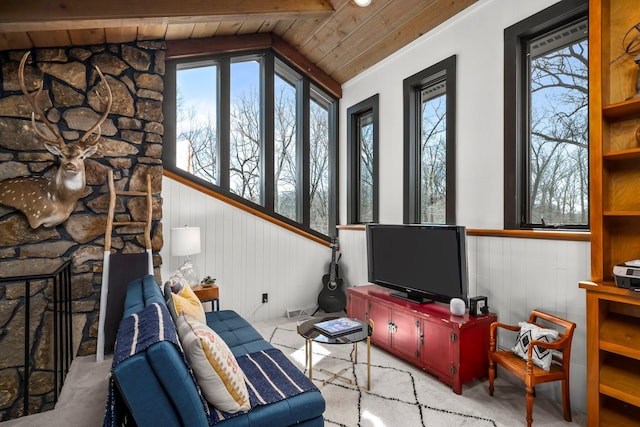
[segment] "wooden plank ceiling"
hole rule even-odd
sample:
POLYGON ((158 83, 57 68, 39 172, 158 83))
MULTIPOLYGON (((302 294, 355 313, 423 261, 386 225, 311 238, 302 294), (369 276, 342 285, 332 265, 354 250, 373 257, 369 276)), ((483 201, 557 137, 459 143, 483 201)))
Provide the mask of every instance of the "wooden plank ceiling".
POLYGON ((361 8, 349 0, 56 0, 0 0, 0 50, 126 42, 158 39, 173 40, 274 32, 305 57, 338 82, 342 84, 466 8, 478 0, 372 0, 368 7, 361 8))

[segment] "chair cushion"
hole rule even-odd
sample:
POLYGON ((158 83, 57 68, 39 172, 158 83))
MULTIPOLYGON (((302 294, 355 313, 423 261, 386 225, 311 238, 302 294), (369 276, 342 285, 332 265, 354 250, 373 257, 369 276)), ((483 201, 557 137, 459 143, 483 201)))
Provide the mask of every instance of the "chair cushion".
POLYGON ((145 275, 142 279, 144 298, 144 306, 146 307, 152 304, 157 303, 163 303, 163 298, 162 291, 158 283, 153 275, 145 275))
POLYGON ((248 411, 251 407, 244 374, 232 352, 218 334, 206 325, 183 313, 178 316, 177 330, 187 358, 193 370, 204 395, 208 402, 221 411, 233 413, 241 411, 248 411))
MULTIPOLYGON (((173 344, 165 341, 151 346, 146 353, 147 359, 164 390, 171 390, 167 394, 169 398, 171 407, 175 410, 183 426, 199 426, 207 422, 203 402, 196 385, 182 356, 173 344)), ((146 382, 146 377, 138 377, 138 382, 146 382)), ((159 425, 170 425, 167 421, 162 421, 159 425)))
POLYGON ((132 314, 140 311, 150 304, 163 302, 163 297, 162 292, 153 275, 145 275, 144 277, 131 281, 127 286, 126 296, 124 305, 123 316, 122 318, 126 318, 132 314))
MULTIPOLYGON (((535 340, 550 342, 557 340, 559 335, 557 330, 542 328, 536 325, 526 322, 519 322, 520 330, 512 351, 526 361, 528 357, 528 350, 531 342, 535 340)), ((551 350, 538 346, 534 346, 532 353, 532 362, 546 371, 550 370, 553 354, 551 350)))
POLYGON ((253 326, 233 310, 221 310, 223 311, 206 312, 206 324, 220 336, 226 343, 236 357, 241 355, 263 350, 267 349, 272 347, 256 330, 253 326))
MULTIPOLYGON (((140 353, 133 356, 116 367, 113 371, 114 380, 126 405, 130 410, 137 426, 148 427, 164 422, 168 425, 179 425, 180 421, 167 394, 163 392, 162 384, 151 366, 144 353, 140 353)), ((199 411, 204 415, 204 410, 199 411)))

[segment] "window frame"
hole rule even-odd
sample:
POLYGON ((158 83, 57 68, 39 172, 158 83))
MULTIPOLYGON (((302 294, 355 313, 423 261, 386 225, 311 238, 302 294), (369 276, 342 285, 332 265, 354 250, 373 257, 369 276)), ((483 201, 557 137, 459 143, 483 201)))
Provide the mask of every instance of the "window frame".
MULTIPOLYGON (((295 107, 296 115, 303 110, 301 103, 304 102, 304 97, 299 95, 304 91, 304 80, 302 75, 294 70, 290 65, 276 57, 274 63, 274 67, 272 83, 273 85, 273 97, 274 103, 273 114, 267 117, 266 122, 272 124, 274 137, 271 151, 265 152, 264 158, 268 155, 275 161, 275 95, 276 77, 291 85, 295 91, 295 107)), ((296 170, 295 203, 296 219, 291 219, 296 222, 304 217, 303 200, 303 172, 302 174, 303 157, 301 153, 303 149, 303 137, 301 134, 300 124, 301 120, 297 117, 295 135, 296 170)), ((271 161, 269 166, 273 165, 273 169, 270 173, 274 176, 274 184, 273 191, 267 192, 268 197, 273 199, 272 203, 267 205, 273 206, 273 211, 277 213, 275 203, 275 196, 278 190, 277 187, 278 183, 275 180, 275 163, 271 161)))
POLYGON ((528 185, 529 161, 528 152, 529 148, 528 135, 529 128, 528 91, 529 78, 528 74, 529 64, 527 60, 527 43, 536 37, 568 24, 588 17, 588 0, 563 0, 505 29, 504 34, 504 179, 504 230, 530 230, 536 228, 557 228, 569 231, 582 231, 590 229, 590 222, 587 218, 587 225, 576 225, 566 224, 559 227, 545 227, 527 222, 528 185))
POLYGON ((405 224, 421 223, 420 167, 421 163, 420 150, 421 146, 420 135, 421 94, 422 89, 442 80, 446 80, 446 181, 446 203, 445 224, 456 225, 456 64, 457 58, 455 54, 403 80, 404 182, 403 220, 405 224))
POLYGON ((347 218, 348 224, 364 224, 361 215, 361 174, 360 161, 362 149, 359 134, 360 127, 358 123, 361 117, 370 112, 372 116, 373 131, 372 136, 373 165, 372 178, 372 222, 376 224, 379 220, 379 177, 378 173, 379 157, 379 94, 376 94, 352 106, 347 109, 347 208, 347 218))
POLYGON ((297 89, 297 128, 303 131, 298 131, 297 140, 297 157, 300 166, 298 176, 302 184, 296 188, 299 214, 297 221, 276 213, 274 203, 274 192, 276 188, 274 172, 274 81, 278 63, 290 68, 294 74, 300 72, 300 65, 287 59, 271 48, 263 49, 236 49, 229 52, 168 56, 165 65, 165 89, 164 98, 165 126, 163 156, 163 167, 172 173, 206 188, 250 209, 326 241, 336 235, 338 190, 337 185, 337 168, 338 156, 337 143, 339 98, 324 88, 322 82, 316 82, 309 74, 299 73, 301 78, 297 89), (218 127, 219 185, 213 184, 190 173, 176 166, 176 111, 177 83, 176 75, 178 64, 214 61, 218 66, 218 115, 217 119, 218 127), (260 89, 262 141, 260 165, 261 195, 261 203, 255 203, 230 191, 229 168, 230 143, 229 139, 230 131, 230 68, 233 58, 245 58, 259 55, 262 60, 260 68, 260 89), (329 119, 329 169, 329 195, 329 221, 327 235, 310 227, 309 192, 309 135, 308 128, 311 97, 310 86, 327 100, 329 119))

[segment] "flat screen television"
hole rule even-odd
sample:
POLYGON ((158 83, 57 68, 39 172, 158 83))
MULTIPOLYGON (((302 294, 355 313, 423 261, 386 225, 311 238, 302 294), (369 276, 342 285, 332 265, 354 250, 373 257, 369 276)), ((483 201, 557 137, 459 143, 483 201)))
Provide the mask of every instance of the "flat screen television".
POLYGON ((368 224, 366 229, 368 276, 369 282, 398 291, 391 295, 421 303, 435 301, 449 303, 452 298, 461 298, 467 305, 468 284, 466 242, 466 234, 464 226, 414 224, 404 225, 368 224))

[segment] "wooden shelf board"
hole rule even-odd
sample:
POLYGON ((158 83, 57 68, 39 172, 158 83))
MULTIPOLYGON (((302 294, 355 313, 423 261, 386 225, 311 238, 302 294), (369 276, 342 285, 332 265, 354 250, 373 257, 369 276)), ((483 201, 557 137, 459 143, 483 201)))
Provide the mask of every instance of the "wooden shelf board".
POLYGON ((626 210, 622 211, 605 211, 603 212, 603 216, 610 217, 640 217, 640 211, 632 210, 626 210))
POLYGON ((613 280, 612 269, 614 265, 638 257, 640 234, 640 146, 636 136, 640 122, 640 98, 625 99, 634 93, 638 68, 630 58, 613 61, 619 53, 617 49, 627 30, 635 25, 640 7, 638 0, 589 0, 589 99, 590 157, 591 265, 592 281, 583 281, 578 285, 587 293, 587 364, 590 375, 587 387, 588 426, 613 427, 640 426, 640 297, 640 293, 617 287, 613 280))
POLYGON ((602 323, 600 329, 600 348, 607 351, 640 360, 640 319, 618 314, 610 314, 602 323))
POLYGON ((640 292, 635 292, 628 289, 616 287, 614 280, 608 280, 606 281, 583 281, 579 282, 579 287, 588 291, 597 292, 613 296, 625 297, 629 297, 633 298, 633 304, 640 304, 640 292), (639 301, 635 302, 636 297, 639 301))
POLYGON ((603 106, 602 111, 604 117, 612 119, 623 118, 630 116, 636 115, 640 116, 640 97, 635 99, 627 100, 613 104, 603 106))
POLYGON ((640 148, 632 148, 623 150, 607 152, 603 154, 604 159, 609 160, 619 160, 640 159, 640 148))
POLYGON ((610 355, 600 369, 600 392, 606 395, 630 404, 640 407, 640 395, 637 394, 640 387, 640 361, 612 355, 610 355))
POLYGON ((600 427, 640 427, 640 408, 620 403, 608 404, 600 408, 600 427))

